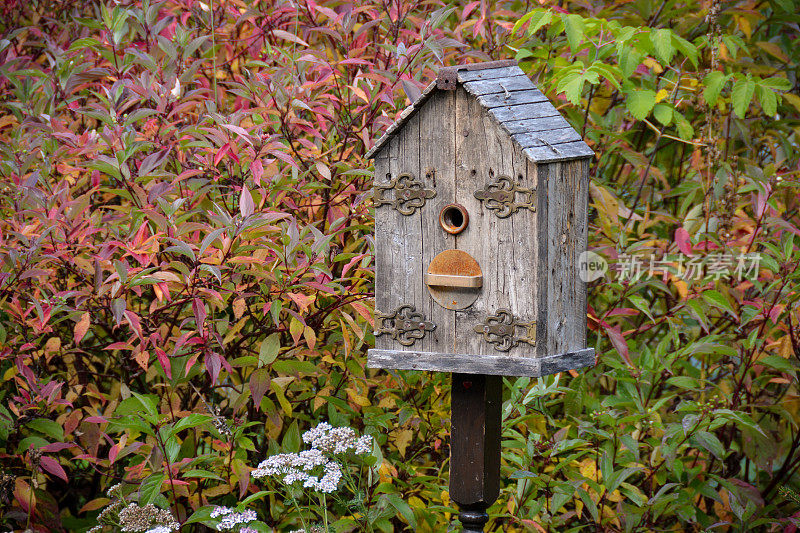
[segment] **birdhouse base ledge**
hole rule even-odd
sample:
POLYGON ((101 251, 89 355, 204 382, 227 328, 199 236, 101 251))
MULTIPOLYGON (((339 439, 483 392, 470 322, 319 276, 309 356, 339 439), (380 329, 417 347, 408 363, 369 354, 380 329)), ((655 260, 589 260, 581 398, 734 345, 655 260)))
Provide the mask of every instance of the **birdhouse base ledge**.
POLYGON ((592 366, 595 364, 595 351, 592 347, 581 350, 543 357, 517 357, 497 355, 480 355, 448 354, 428 352, 375 349, 368 350, 367 368, 407 370, 417 370, 492 375, 539 377, 565 371, 592 366))

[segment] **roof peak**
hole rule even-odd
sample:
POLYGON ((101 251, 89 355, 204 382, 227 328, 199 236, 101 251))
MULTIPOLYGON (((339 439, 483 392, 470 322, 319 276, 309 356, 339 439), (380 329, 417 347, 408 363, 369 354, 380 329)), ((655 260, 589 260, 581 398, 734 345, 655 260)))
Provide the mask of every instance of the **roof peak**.
POLYGON ((528 158, 535 163, 552 162, 590 157, 595 154, 583 141, 580 136, 564 119, 548 99, 542 94, 514 60, 507 60, 451 66, 440 68, 436 79, 423 90, 419 98, 406 108, 366 154, 365 158, 372 159, 424 104, 437 90, 452 91, 460 85, 486 109, 499 125, 520 147, 528 158))

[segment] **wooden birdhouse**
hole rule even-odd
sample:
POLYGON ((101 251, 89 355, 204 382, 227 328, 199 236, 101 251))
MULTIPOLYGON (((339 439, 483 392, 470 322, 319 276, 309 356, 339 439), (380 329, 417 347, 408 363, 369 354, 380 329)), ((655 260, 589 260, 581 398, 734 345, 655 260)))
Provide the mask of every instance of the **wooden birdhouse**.
POLYGON ((587 245, 588 166, 594 153, 513 60, 445 68, 367 154, 375 163, 374 191, 376 274, 376 348, 368 352, 368 365, 373 368, 429 370, 492 375, 539 376, 594 364, 594 350, 586 347, 586 288, 579 276, 579 257, 587 245))

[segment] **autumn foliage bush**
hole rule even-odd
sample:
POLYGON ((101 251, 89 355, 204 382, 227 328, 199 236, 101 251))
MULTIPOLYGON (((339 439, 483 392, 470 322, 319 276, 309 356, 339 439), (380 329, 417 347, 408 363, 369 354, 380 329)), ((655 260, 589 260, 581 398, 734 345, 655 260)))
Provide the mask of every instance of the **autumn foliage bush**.
POLYGON ((367 504, 368 514, 339 509, 335 529, 446 531, 454 510, 447 497, 448 375, 365 370, 365 351, 372 341, 371 172, 363 154, 441 64, 515 57, 599 154, 592 165, 590 248, 613 263, 623 255, 708 257, 721 251, 761 254, 760 270, 750 279, 708 275, 688 282, 674 269, 632 279, 611 275, 590 283, 590 342, 599 355, 597 368, 536 380, 506 379, 502 495, 491 511, 491 530, 565 531, 585 527, 611 531, 788 529, 798 515, 800 313, 798 309, 798 97, 796 7, 791 1, 546 3, 506 2, 271 2, 256 0, 75 1, 5 2, 0 10, 0 373, 0 502, 4 529, 81 532, 94 526, 117 482, 128 501, 169 509, 186 532, 211 527, 210 506, 246 504, 257 513, 262 531, 297 529, 303 520, 278 490, 250 480, 250 471, 267 455, 301 450, 301 432, 323 420, 375 437, 369 481, 356 497, 367 504))

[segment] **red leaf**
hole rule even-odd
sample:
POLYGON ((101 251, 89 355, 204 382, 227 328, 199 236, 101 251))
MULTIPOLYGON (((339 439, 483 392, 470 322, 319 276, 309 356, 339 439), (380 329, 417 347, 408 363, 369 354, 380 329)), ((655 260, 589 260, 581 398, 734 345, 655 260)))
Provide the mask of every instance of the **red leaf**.
POLYGON ((193 312, 195 317, 198 331, 202 331, 204 327, 204 324, 207 314, 203 301, 198 298, 194 298, 192 304, 193 312))
POLYGON ((42 468, 46 471, 51 474, 59 477, 68 483, 68 478, 66 473, 59 463, 51 457, 45 456, 40 457, 40 464, 42 468))
POLYGON ((156 355, 166 375, 170 379, 172 379, 171 366, 169 358, 163 350, 159 348, 155 348, 156 355))
POLYGON ((87 332, 90 325, 90 317, 89 312, 84 312, 81 317, 79 321, 75 324, 74 329, 74 343, 79 344, 87 332))
POLYGON ((269 374, 269 369, 265 368, 261 368, 255 370, 252 374, 249 381, 249 386, 253 400, 257 410, 258 410, 262 399, 266 391, 269 387, 271 380, 269 374))
POLYGON ((675 242, 682 253, 686 255, 692 255, 692 251, 691 238, 688 232, 682 226, 676 230, 675 235, 675 242))
POLYGON ((607 327, 606 331, 614 347, 623 358, 629 366, 633 367, 632 361, 630 360, 628 347, 623 335, 620 330, 619 326, 607 327))
POLYGON ((225 143, 227 144, 223 145, 217 153, 214 159, 214 164, 215 166, 219 164, 219 163, 229 151, 230 149, 230 143, 225 143))

